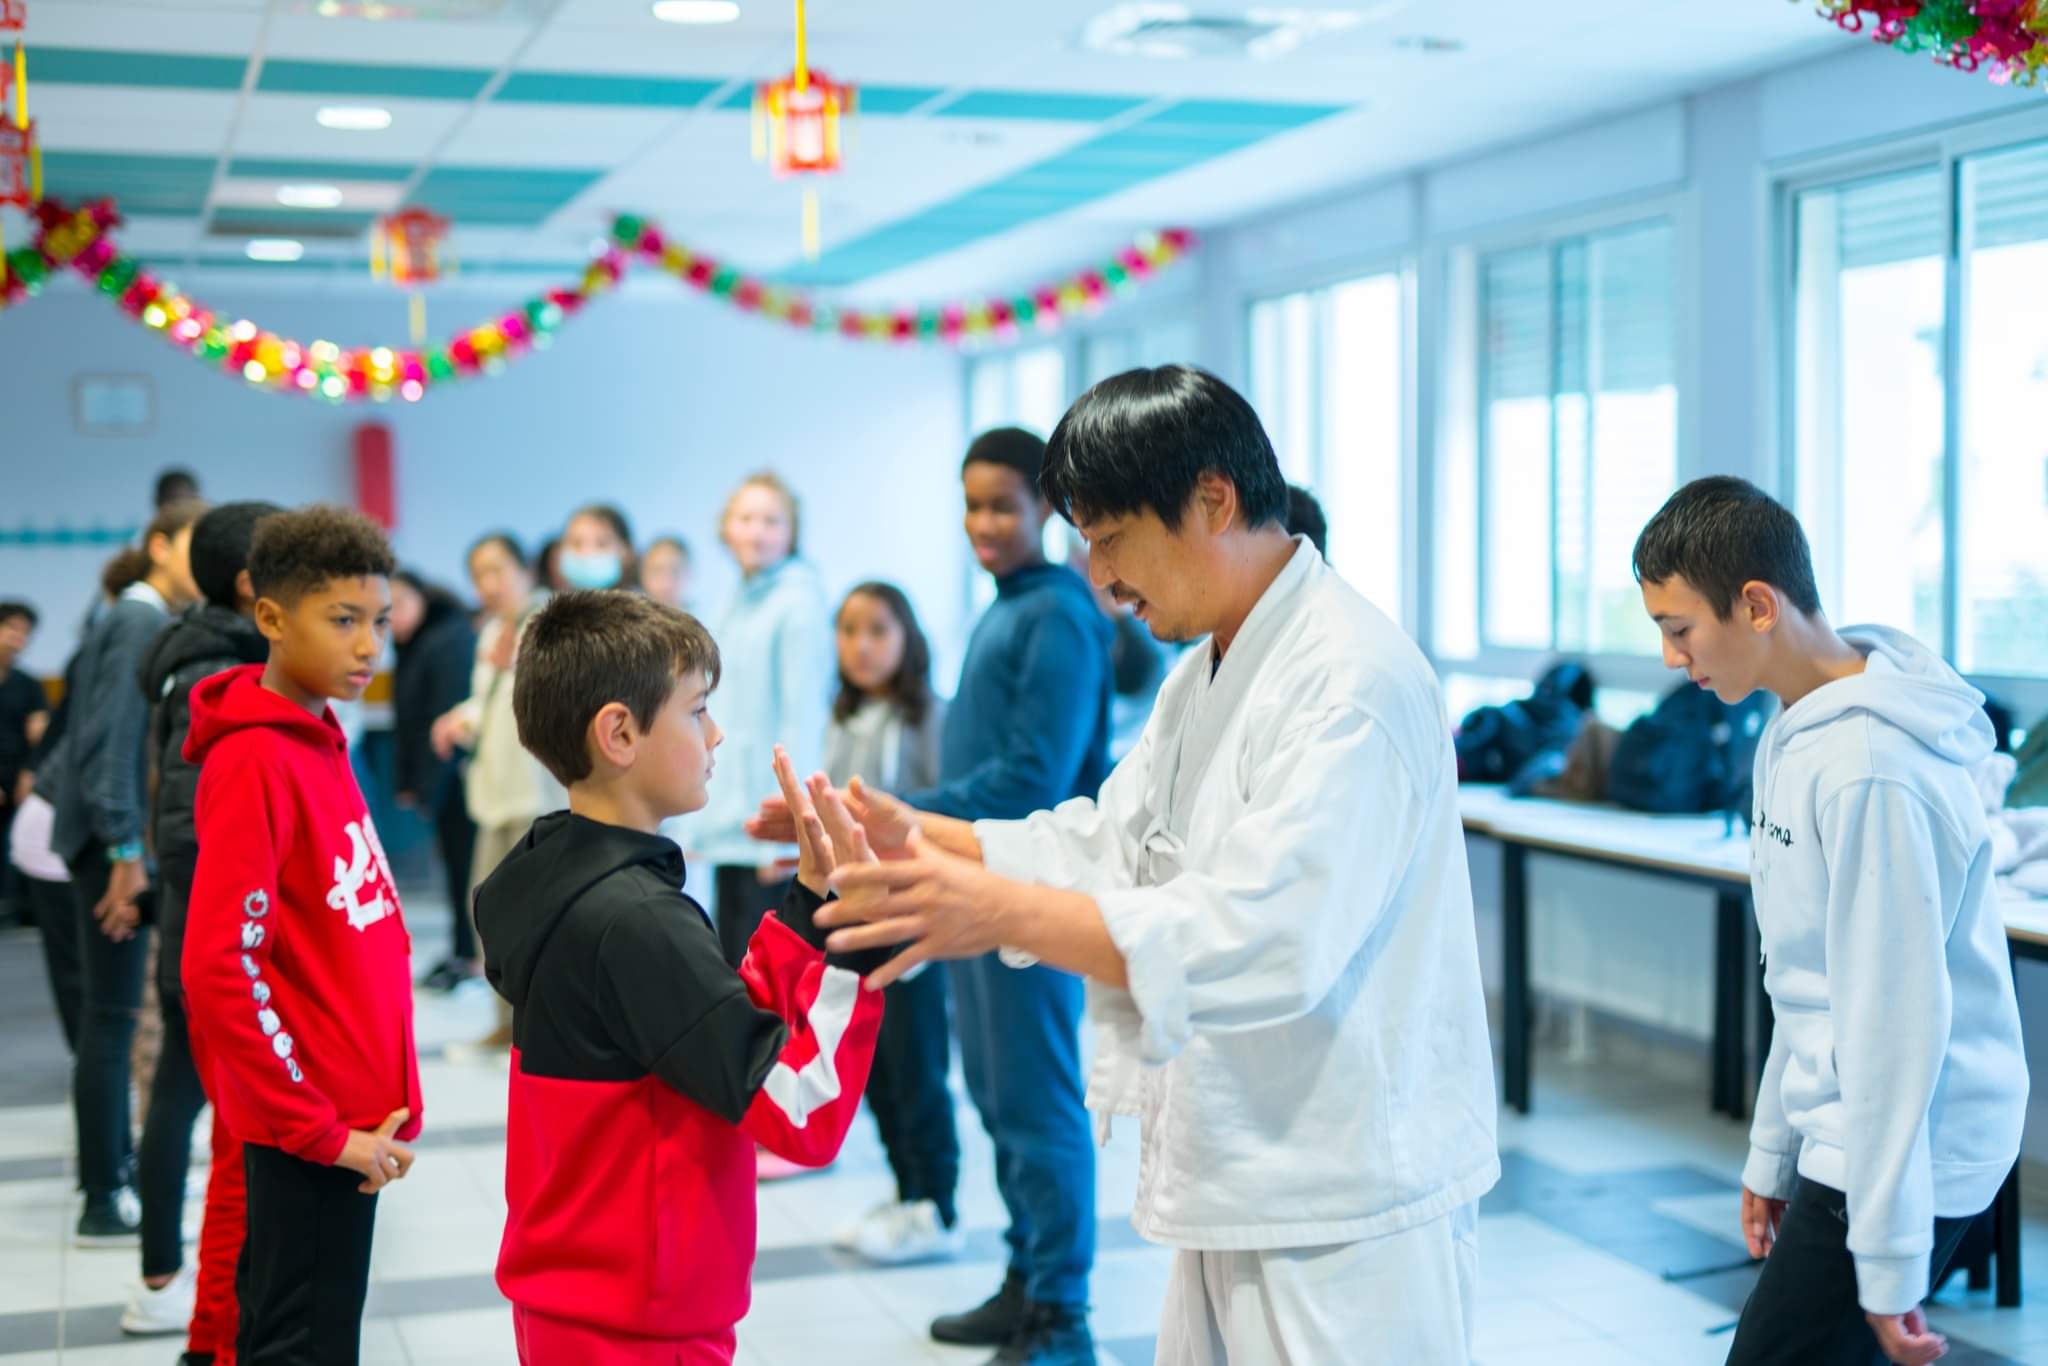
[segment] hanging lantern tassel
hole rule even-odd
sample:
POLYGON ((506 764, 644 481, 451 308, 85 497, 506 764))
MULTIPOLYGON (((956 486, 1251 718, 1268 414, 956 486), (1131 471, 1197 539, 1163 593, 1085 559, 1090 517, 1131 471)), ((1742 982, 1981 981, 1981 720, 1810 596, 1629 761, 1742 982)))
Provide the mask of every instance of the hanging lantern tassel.
POLYGON ((414 346, 423 346, 427 339, 427 320, 426 301, 422 292, 416 290, 411 292, 409 302, 409 315, 411 340, 414 346))
POLYGON ((815 190, 808 189, 804 190, 802 212, 802 241, 805 260, 814 262, 819 258, 821 239, 819 202, 815 190))
POLYGON ((15 86, 14 118, 17 128, 24 129, 28 128, 27 72, 26 61, 25 38, 17 38, 14 64, 15 86))
POLYGON ((370 269, 374 279, 381 280, 385 278, 387 270, 387 254, 386 231, 381 218, 372 227, 370 237, 370 269))

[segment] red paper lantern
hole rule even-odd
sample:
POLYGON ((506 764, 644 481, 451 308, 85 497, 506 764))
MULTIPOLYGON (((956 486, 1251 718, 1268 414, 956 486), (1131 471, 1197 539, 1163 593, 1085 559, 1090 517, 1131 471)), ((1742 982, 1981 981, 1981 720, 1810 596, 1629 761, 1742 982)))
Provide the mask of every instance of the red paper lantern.
POLYGON ((372 268, 374 274, 387 275, 393 283, 402 286, 427 283, 440 279, 444 272, 445 242, 452 225, 449 219, 415 206, 384 217, 378 222, 373 243, 372 268))
POLYGON ((823 72, 800 67, 790 75, 761 85, 756 93, 756 115, 764 135, 763 155, 776 176, 833 173, 842 168, 842 119, 851 109, 856 98, 854 86, 836 82, 823 72))
POLYGON ((13 205, 27 211, 38 201, 40 189, 34 121, 22 127, 0 117, 0 206, 13 205))

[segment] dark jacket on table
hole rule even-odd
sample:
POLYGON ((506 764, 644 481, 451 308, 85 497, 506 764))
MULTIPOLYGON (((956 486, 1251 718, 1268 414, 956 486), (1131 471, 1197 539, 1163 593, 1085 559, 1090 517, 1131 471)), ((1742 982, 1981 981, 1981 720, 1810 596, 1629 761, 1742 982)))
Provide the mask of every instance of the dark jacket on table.
POLYGON ((425 619, 412 638, 396 647, 393 709, 396 791, 414 795, 424 815, 438 811, 445 800, 463 800, 456 760, 441 760, 433 751, 430 732, 436 719, 468 698, 478 635, 461 605, 452 598, 437 594, 428 596, 425 619))

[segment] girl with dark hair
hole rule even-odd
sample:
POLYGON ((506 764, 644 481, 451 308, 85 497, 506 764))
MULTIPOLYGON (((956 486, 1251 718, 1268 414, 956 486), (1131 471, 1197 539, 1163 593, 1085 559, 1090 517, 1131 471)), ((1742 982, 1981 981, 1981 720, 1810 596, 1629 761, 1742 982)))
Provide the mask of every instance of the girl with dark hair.
MULTIPOLYGON (((962 1245, 955 1203, 960 1151, 947 1079, 950 1064, 949 995, 944 972, 923 972, 890 986, 866 1095, 897 1183, 897 1195, 839 1233, 838 1245, 879 1263, 894 1264, 956 1254, 962 1245)), ((907 597, 894 585, 871 582, 854 587, 841 605, 836 622, 840 685, 825 743, 826 773, 841 788, 856 776, 887 791, 921 789, 937 783, 944 707, 932 692, 930 647, 907 597)))
POLYGON ((426 974, 425 984, 448 991, 478 973, 476 946, 468 906, 476 827, 469 814, 458 763, 435 752, 431 736, 433 722, 468 697, 477 636, 464 605, 447 589, 427 581, 410 569, 401 569, 392 577, 392 632, 396 656, 393 702, 397 800, 432 826, 444 872, 453 925, 451 953, 426 974))
POLYGON ((73 1082, 80 1178, 87 1199, 76 1230, 80 1245, 131 1245, 138 1235, 141 1208, 128 1187, 135 1156, 130 1116, 129 1053, 142 1003, 152 913, 151 880, 144 840, 148 814, 149 702, 138 683, 143 662, 159 631, 200 596, 189 567, 192 532, 206 506, 186 500, 159 510, 139 543, 114 558, 101 577, 113 600, 95 615, 81 644, 50 845, 71 870, 81 954, 81 1011, 73 1082))

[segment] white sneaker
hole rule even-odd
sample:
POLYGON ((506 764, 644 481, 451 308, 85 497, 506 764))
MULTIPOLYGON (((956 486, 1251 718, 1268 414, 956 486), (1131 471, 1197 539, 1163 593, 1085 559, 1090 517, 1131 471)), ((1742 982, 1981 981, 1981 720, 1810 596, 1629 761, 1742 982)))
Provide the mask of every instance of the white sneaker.
POLYGON ((124 1333, 136 1336, 166 1336, 187 1333, 193 1315, 196 1295, 196 1268, 188 1261, 173 1279, 160 1289, 153 1289, 144 1282, 138 1282, 120 1319, 120 1327, 124 1333))
POLYGON ((834 1234, 831 1241, 834 1247, 844 1251, 853 1252, 859 1248, 861 1230, 868 1224, 881 1218, 898 1207, 897 1201, 892 1199, 882 1201, 857 1219, 840 1227, 834 1234))
POLYGON ((879 1264, 892 1265, 954 1257, 964 1249, 964 1230, 944 1227, 934 1201, 927 1200, 889 1206, 864 1219, 856 1231, 854 1251, 868 1260, 879 1264))

